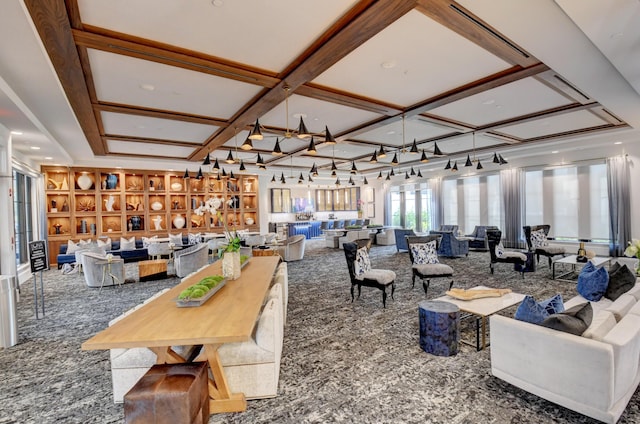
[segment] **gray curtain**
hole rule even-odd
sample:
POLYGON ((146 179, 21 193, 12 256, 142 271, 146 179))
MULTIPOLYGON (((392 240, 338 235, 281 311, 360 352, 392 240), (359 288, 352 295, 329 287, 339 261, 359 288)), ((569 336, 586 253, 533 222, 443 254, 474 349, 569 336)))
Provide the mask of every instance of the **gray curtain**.
POLYGON ((444 210, 443 200, 442 195, 442 178, 433 178, 428 180, 429 186, 431 190, 432 194, 432 202, 431 209, 433 213, 432 216, 431 228, 435 230, 440 228, 443 222, 444 210))
POLYGON ((522 228, 524 209, 524 183, 525 181, 523 169, 509 169, 500 172, 500 181, 502 194, 504 219, 505 226, 502 230, 503 243, 505 247, 518 248, 525 248, 525 243, 522 234, 522 228))
POLYGON ((630 172, 627 156, 618 156, 616 157, 607 158, 606 162, 607 168, 607 183, 609 203, 610 227, 610 232, 609 255, 614 257, 623 256, 626 247, 631 238, 631 217, 630 194, 630 172))

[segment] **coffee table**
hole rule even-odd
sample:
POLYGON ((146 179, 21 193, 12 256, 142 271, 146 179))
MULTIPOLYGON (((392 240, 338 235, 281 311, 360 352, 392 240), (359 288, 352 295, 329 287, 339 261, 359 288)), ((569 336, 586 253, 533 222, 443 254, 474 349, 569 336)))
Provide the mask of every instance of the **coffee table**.
MULTIPOLYGON (((570 255, 552 262, 552 279, 574 282, 576 278, 579 270, 586 265, 587 262, 577 262, 577 255, 570 255), (570 265, 571 270, 556 276, 556 268, 557 264, 570 265)), ((606 263, 610 263, 612 257, 597 257, 597 256, 587 261, 593 263, 597 267, 604 265, 606 263)))
MULTIPOLYGON (((460 318, 466 318, 470 316, 475 316, 476 320, 476 337, 475 346, 477 351, 484 350, 487 346, 487 329, 488 317, 503 310, 518 304, 524 299, 525 295, 523 294, 511 292, 500 297, 491 297, 468 300, 460 300, 447 295, 434 299, 435 300, 449 302, 458 306, 461 312, 468 314, 460 318)), ((480 289, 489 289, 489 287, 483 286, 476 286, 469 290, 480 289)), ((473 344, 461 339, 462 343, 468 344, 473 346, 473 344)))
POLYGON ((141 282, 167 278, 167 260, 163 259, 159 259, 155 260, 139 261, 138 263, 139 269, 139 281, 141 282))

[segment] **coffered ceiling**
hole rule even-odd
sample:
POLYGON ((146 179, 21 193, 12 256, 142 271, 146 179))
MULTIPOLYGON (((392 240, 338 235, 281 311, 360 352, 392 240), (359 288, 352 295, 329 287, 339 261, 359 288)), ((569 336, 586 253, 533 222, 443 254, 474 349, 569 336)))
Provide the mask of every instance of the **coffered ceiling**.
MULTIPOLYGON (((528 146, 634 128, 626 109, 614 101, 603 102, 589 86, 553 66, 563 63, 539 48, 539 41, 502 24, 506 13, 515 18, 528 12, 522 2, 421 0, 256 0, 130 1, 60 0, 54 1, 24 0, 23 10, 44 48, 84 140, 80 147, 76 138, 53 137, 70 163, 82 161, 86 151, 95 158, 166 162, 176 167, 198 166, 208 154, 222 162, 230 152, 253 172, 259 152, 270 174, 290 170, 297 174, 315 163, 327 176, 333 160, 341 170, 350 170, 354 160, 361 173, 388 172, 395 153, 402 167, 442 166, 449 159, 463 163, 468 155, 488 161, 493 154, 528 146), (258 118, 264 138, 247 151, 240 148, 258 118), (318 153, 308 153, 309 139, 298 139, 296 130, 301 116, 313 136, 318 153), (338 145, 325 144, 325 126, 337 138, 338 145), (388 155, 371 164, 370 157, 382 147, 388 155), (277 139, 285 156, 271 155, 277 139), (433 157, 436 143, 444 156, 433 157), (414 139, 420 154, 410 154, 414 139), (430 160, 429 164, 420 161, 422 150, 430 160)), ((608 76, 630 85, 636 101, 640 78, 640 66, 625 55, 628 49, 639 49, 640 31, 632 19, 640 17, 640 3, 633 0, 616 0, 609 6, 586 4, 578 0, 539 1, 537 12, 544 13, 543 7, 565 22, 554 26, 550 16, 548 34, 566 30, 583 34, 617 71, 608 76)), ((224 166, 237 170, 238 163, 224 166)), ((538 27, 541 38, 547 29, 538 27)))

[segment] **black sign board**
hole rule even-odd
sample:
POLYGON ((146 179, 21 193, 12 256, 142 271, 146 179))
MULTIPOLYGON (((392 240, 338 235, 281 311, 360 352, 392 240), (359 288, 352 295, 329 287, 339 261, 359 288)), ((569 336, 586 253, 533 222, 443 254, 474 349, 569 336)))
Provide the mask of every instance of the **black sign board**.
POLYGON ((48 269, 48 259, 46 243, 44 240, 37 240, 29 243, 29 253, 31 272, 34 273, 48 269))

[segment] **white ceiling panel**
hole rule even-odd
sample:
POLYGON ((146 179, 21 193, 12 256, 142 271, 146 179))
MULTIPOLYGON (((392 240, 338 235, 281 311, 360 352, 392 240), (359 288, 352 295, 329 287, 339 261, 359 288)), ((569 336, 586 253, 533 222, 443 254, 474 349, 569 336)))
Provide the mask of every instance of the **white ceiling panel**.
POLYGON ((178 159, 184 159, 194 152, 194 148, 178 146, 173 146, 136 142, 127 142, 116 140, 107 140, 107 144, 109 152, 114 153, 137 155, 145 155, 164 157, 172 157, 178 159))
MULTIPOLYGON (((309 131, 313 133, 324 134, 325 127, 326 125, 334 136, 340 132, 363 123, 371 121, 380 117, 379 114, 307 97, 298 95, 291 95, 288 100, 289 106, 289 130, 293 130, 297 128, 299 124, 299 116, 302 115, 304 121, 309 131)), ((286 128, 287 120, 286 107, 286 103, 282 102, 260 118, 261 125, 286 128)))
POLYGON ((510 126, 499 128, 498 132, 504 133, 524 139, 538 137, 546 135, 581 129, 581 128, 594 127, 606 124, 606 122, 588 111, 579 111, 570 113, 510 126))
POLYGON ((227 119, 261 90, 261 87, 211 75, 116 54, 89 49, 88 51, 98 100, 108 102, 126 104, 213 117, 227 119))
POLYGON ((210 134, 218 128, 214 126, 194 123, 157 118, 123 114, 108 112, 101 112, 101 116, 104 128, 106 134, 113 135, 124 135, 145 138, 189 142, 201 144, 208 138, 210 134))
POLYGON ((389 145, 402 146, 403 142, 410 146, 414 138, 419 141, 455 132, 453 129, 423 121, 417 117, 405 118, 404 127, 404 138, 403 135, 403 122, 400 120, 353 137, 351 139, 383 143, 389 145))
POLYGON ((435 95, 508 68, 509 64, 484 50, 461 36, 451 31, 417 11, 411 11, 372 38, 318 77, 312 82, 399 105, 408 106, 435 95))
POLYGON ((237 0, 217 1, 218 7, 208 0, 184 1, 130 0, 113 0, 106 2, 91 0, 78 0, 81 19, 86 23, 192 50, 273 71, 280 71, 306 49, 315 39, 353 6, 357 1, 335 0, 297 0, 295 5, 286 0, 237 0))
POLYGON ((572 103, 568 98, 533 78, 529 78, 518 81, 480 93, 429 111, 430 114, 477 126, 483 125, 564 105, 572 103))

